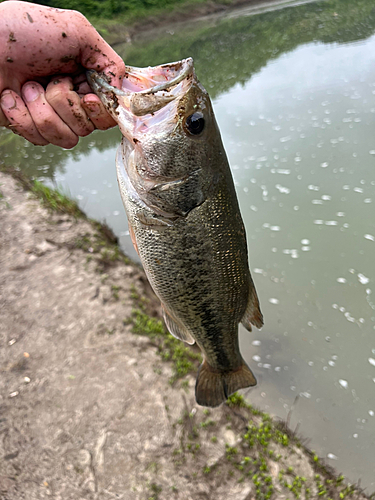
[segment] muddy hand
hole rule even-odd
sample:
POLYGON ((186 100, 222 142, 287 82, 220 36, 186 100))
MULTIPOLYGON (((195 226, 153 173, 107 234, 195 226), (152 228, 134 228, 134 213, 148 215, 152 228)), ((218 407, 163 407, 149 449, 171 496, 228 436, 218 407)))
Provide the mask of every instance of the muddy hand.
POLYGON ((105 73, 113 86, 120 87, 125 68, 122 60, 100 36, 84 16, 77 12, 51 8, 24 2, 13 1, 0 3, 0 126, 5 126, 37 145, 53 144, 66 148, 73 148, 78 141, 78 137, 90 134, 95 129, 106 129, 115 125, 113 119, 109 116, 100 100, 91 90, 85 78, 85 69, 92 69, 105 73))

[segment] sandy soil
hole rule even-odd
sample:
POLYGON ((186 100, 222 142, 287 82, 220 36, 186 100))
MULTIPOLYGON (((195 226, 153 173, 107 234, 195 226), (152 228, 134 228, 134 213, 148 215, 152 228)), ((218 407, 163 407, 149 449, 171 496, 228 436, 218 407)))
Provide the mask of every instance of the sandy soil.
MULTIPOLYGON (((282 430, 278 430, 268 418, 241 407, 225 405, 209 412, 194 404, 194 375, 187 375, 182 383, 170 384, 171 363, 163 362, 152 339, 132 333, 128 320, 134 306, 134 289, 141 296, 149 297, 148 308, 154 314, 158 307, 150 292, 142 270, 119 259, 106 266, 92 250, 79 248, 77 242, 94 238, 97 230, 89 221, 49 212, 9 176, 0 173, 0 381, 0 499, 5 500, 37 499, 86 500, 98 499, 153 500, 175 499, 188 500, 211 499, 219 500, 284 499, 295 497, 293 490, 302 498, 339 498, 344 486, 316 459, 282 430)), ((355 491, 351 498, 366 498, 355 491)))

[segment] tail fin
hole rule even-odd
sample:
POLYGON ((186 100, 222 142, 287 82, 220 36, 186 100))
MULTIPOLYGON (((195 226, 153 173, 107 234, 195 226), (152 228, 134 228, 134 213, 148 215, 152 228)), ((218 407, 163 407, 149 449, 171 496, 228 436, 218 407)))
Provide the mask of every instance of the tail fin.
POLYGON ((198 404, 203 406, 214 407, 218 406, 222 403, 234 392, 242 388, 251 386, 255 386, 257 382, 255 376, 245 362, 236 370, 228 372, 216 371, 205 359, 199 369, 196 382, 195 391, 196 400, 198 404))

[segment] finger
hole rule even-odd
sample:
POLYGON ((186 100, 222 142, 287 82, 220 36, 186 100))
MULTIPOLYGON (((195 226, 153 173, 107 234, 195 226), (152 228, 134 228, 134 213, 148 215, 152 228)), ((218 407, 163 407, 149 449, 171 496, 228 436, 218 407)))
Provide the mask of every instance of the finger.
POLYGON ((75 89, 77 93, 83 95, 87 94, 92 93, 92 90, 87 81, 83 81, 85 82, 80 83, 75 89))
POLYGON ((74 90, 76 90, 76 87, 83 82, 87 81, 86 80, 86 76, 85 72, 82 72, 74 76, 72 74, 72 79, 74 87, 74 90))
POLYGON ((89 118, 81 104, 81 100, 78 94, 73 91, 73 85, 71 77, 60 77, 58 78, 54 78, 48 85, 46 91, 46 99, 58 115, 70 128, 76 135, 84 137, 94 131, 94 125, 89 118))
POLYGON ((102 130, 106 130, 115 126, 116 122, 112 118, 107 112, 104 106, 98 97, 94 94, 88 94, 82 97, 82 105, 91 121, 92 121, 97 129, 102 130))
POLYGON ((26 106, 20 97, 14 92, 10 90, 4 90, 1 96, 1 109, 4 116, 10 125, 9 128, 15 133, 22 136, 35 145, 45 145, 49 143, 38 131, 26 106))
POLYGON ((0 127, 5 127, 9 125, 9 122, 2 110, 0 105, 0 127))
MULTIPOLYGON (((88 84, 87 80, 82 81, 75 86, 75 90, 81 98, 82 107, 85 109, 86 113, 97 129, 102 130, 106 130, 115 126, 116 126, 116 123, 108 113, 106 109, 102 103, 99 97, 92 93, 92 90, 88 84)), ((73 78, 73 84, 75 81, 73 78)))
MULTIPOLYGON (((0 105, 0 127, 5 127, 9 125, 9 121, 3 112, 1 108, 1 103, 0 105)), ((2 94, 5 89, 9 86, 7 82, 5 82, 4 76, 0 74, 0 95, 2 94)))
POLYGON ((47 101, 43 87, 35 82, 27 82, 22 88, 22 96, 26 104, 35 125, 40 134, 50 143, 68 149, 70 149, 76 145, 78 141, 78 137, 58 115, 47 101))
POLYGON ((80 61, 83 67, 89 69, 94 69, 99 72, 102 71, 107 75, 109 83, 114 86, 121 88, 123 78, 125 74, 125 64, 121 58, 104 40, 87 20, 83 15, 80 24, 81 28, 79 33, 80 37, 80 45, 82 48, 80 55, 80 61))

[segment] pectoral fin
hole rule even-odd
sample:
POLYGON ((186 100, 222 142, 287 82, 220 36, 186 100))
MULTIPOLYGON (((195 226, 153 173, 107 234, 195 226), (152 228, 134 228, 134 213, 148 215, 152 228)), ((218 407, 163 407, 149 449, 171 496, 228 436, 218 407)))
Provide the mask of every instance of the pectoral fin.
POLYGON ((260 310, 260 306, 259 301, 254 284, 251 279, 250 289, 249 292, 248 303, 243 317, 241 321, 242 325, 249 331, 252 331, 252 325, 256 326, 259 330, 263 325, 263 316, 260 310))
POLYGON ((138 248, 134 231, 132 227, 129 222, 128 226, 129 232, 131 239, 131 240, 136 251, 139 256, 139 253, 138 248))
POLYGON ((158 229, 167 227, 172 226, 174 221, 176 217, 169 218, 154 214, 153 215, 149 214, 146 214, 142 212, 138 214, 138 219, 141 224, 150 228, 157 227, 158 229))
POLYGON ((167 327, 168 331, 176 338, 183 341, 188 344, 192 345, 196 342, 191 335, 185 330, 183 326, 180 326, 171 316, 166 310, 162 304, 163 318, 167 327))

